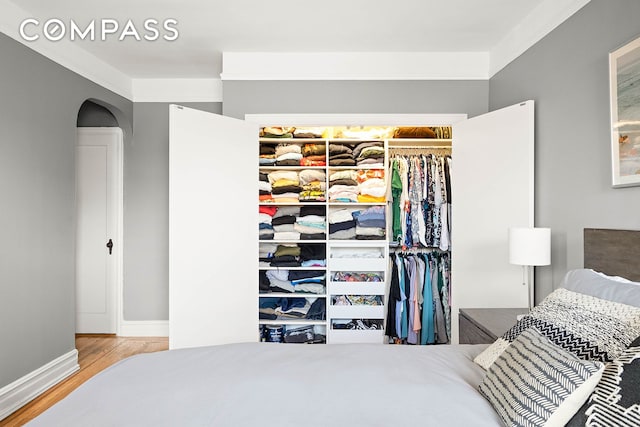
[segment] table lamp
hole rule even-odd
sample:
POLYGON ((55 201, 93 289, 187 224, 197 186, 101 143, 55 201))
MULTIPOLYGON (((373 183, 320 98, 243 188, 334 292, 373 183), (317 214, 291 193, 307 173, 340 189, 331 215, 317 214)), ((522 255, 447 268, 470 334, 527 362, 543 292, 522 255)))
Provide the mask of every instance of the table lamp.
POLYGON ((528 286, 529 309, 533 308, 534 304, 534 288, 529 269, 534 266, 550 265, 550 228, 535 228, 513 227, 509 229, 509 263, 523 266, 523 285, 528 286))

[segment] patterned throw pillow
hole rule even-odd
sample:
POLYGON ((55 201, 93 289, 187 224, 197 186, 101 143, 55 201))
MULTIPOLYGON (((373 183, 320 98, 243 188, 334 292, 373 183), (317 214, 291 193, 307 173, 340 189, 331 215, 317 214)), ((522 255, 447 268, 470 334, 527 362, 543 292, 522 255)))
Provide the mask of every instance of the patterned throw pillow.
POLYGON ((484 395, 507 426, 521 427, 563 426, 588 398, 601 377, 605 365, 599 362, 584 361, 554 344, 540 333, 536 328, 529 328, 520 335, 491 366, 478 390, 484 395))
POLYGON ((638 339, 616 359, 606 365, 601 378, 590 398, 574 416, 567 425, 568 427, 623 426, 640 426, 640 339, 638 339))
POLYGON ((556 289, 509 330, 475 358, 476 363, 487 369, 510 344, 515 339, 524 331, 533 326, 554 343, 569 351, 581 359, 607 362, 616 358, 636 337, 640 336, 640 308, 606 300, 564 289, 556 289))

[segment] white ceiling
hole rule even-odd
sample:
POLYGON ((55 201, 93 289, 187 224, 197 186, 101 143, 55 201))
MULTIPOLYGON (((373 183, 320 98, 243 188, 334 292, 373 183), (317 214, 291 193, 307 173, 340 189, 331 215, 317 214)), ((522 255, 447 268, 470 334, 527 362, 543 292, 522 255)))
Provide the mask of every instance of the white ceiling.
POLYGON ((176 19, 179 36, 176 41, 136 41, 131 37, 121 42, 113 35, 106 41, 48 42, 49 46, 42 40, 32 45, 48 50, 63 46, 69 51, 79 48, 131 79, 171 79, 182 78, 218 79, 223 69, 222 52, 253 53, 288 52, 323 53, 357 52, 364 53, 484 53, 488 56, 500 50, 513 57, 529 46, 513 48, 515 42, 533 43, 585 4, 589 0, 400 0, 394 1, 368 0, 329 0, 317 1, 285 0, 68 0, 0 0, 0 12, 10 10, 15 16, 10 19, 6 16, 0 30, 12 36, 22 19, 33 16, 43 22, 51 18, 57 18, 68 24, 72 20, 83 28, 89 21, 113 17, 123 26, 130 18, 141 33, 144 29, 142 24, 145 19, 176 19))

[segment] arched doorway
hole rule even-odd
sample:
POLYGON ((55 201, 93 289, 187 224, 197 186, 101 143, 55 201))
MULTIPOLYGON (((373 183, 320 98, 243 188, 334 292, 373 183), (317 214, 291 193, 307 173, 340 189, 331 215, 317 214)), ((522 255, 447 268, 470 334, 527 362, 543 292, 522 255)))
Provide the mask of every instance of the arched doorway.
POLYGON ((86 100, 80 108, 77 119, 76 166, 76 332, 114 334, 118 332, 121 317, 122 273, 122 241, 123 183, 122 163, 124 134, 115 115, 105 106, 86 100))

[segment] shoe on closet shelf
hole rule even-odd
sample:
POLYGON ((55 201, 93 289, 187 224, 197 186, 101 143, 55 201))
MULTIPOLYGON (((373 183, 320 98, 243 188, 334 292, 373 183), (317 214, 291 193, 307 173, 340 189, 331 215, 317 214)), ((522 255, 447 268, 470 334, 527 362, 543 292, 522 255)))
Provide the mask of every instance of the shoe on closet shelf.
POLYGON ((367 330, 369 329, 364 323, 362 319, 358 319, 356 323, 356 329, 361 330, 367 330))

